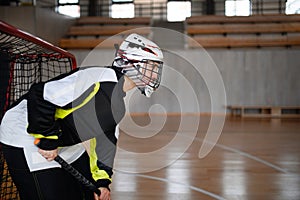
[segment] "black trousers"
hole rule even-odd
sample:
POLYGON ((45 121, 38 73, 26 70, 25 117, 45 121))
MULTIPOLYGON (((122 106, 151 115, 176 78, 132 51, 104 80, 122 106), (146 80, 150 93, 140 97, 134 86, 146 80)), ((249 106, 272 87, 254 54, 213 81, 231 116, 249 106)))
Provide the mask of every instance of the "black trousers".
MULTIPOLYGON (((93 193, 89 191, 85 188, 71 175, 62 168, 54 168, 30 172, 24 155, 23 149, 1 144, 3 153, 7 163, 9 171, 16 186, 19 192, 20 196, 22 200, 66 200, 70 199, 75 200, 93 200, 93 193)), ((85 152, 79 159, 72 163, 72 166, 82 173, 88 179, 92 180, 92 176, 89 167, 89 158, 87 153, 85 152)))

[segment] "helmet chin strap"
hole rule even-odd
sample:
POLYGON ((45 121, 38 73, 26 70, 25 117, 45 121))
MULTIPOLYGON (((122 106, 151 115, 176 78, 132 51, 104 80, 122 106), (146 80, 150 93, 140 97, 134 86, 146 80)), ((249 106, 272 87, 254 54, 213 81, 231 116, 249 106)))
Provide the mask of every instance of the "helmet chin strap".
POLYGON ((147 85, 144 87, 144 89, 142 93, 147 97, 150 98, 153 92, 154 92, 153 88, 147 85))

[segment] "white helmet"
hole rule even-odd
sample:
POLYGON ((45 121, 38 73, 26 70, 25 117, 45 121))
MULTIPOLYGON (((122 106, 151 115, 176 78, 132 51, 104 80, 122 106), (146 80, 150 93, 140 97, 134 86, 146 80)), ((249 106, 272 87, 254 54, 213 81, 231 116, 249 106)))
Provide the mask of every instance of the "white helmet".
POLYGON ((158 89, 161 79, 162 70, 163 62, 163 55, 161 50, 156 44, 149 40, 137 34, 130 34, 121 44, 117 50, 113 65, 122 73, 129 77, 130 79, 134 81, 136 85, 141 91, 145 96, 150 97, 154 90, 158 89))

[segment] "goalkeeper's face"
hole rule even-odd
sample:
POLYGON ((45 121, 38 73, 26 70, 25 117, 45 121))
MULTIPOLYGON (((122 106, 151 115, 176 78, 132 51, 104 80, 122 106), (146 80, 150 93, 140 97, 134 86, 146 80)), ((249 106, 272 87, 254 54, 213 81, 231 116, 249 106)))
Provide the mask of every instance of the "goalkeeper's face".
POLYGON ((153 92, 159 87, 161 79, 161 76, 163 63, 158 61, 148 60, 141 60, 143 61, 138 61, 134 62, 134 61, 130 63, 133 67, 135 72, 133 73, 134 75, 127 73, 129 76, 135 83, 137 87, 145 96, 150 97, 153 92))
POLYGON ((122 58, 118 57, 114 62, 114 65, 120 69, 121 69, 121 72, 134 82, 135 85, 145 96, 150 97, 153 92, 159 87, 161 79, 163 63, 162 61, 152 60, 148 59, 134 60, 132 59, 130 60, 124 57, 122 58))
POLYGON ((158 62, 150 60, 145 61, 139 62, 138 66, 136 66, 136 68, 139 72, 139 76, 140 80, 144 83, 145 87, 147 85, 153 88, 154 90, 159 86, 161 77, 161 72, 162 64, 158 62))

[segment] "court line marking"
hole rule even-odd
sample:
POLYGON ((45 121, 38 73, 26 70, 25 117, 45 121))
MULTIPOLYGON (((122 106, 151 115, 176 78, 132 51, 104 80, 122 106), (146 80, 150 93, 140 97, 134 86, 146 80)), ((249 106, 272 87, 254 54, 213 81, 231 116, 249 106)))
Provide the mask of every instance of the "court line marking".
POLYGON ((141 174, 136 174, 123 172, 118 170, 118 171, 115 172, 126 174, 129 175, 131 175, 148 179, 159 181, 166 183, 170 183, 182 186, 187 187, 192 190, 202 193, 213 198, 217 200, 226 200, 226 199, 216 194, 215 194, 203 189, 190 185, 178 182, 169 180, 165 178, 163 178, 152 176, 141 174))
MULTIPOLYGON (((129 175, 133 175, 139 177, 155 180, 163 182, 168 183, 176 184, 182 186, 187 187, 192 190, 196 191, 211 197, 217 200, 226 200, 226 199, 216 194, 210 192, 206 190, 190 185, 182 183, 169 180, 165 178, 161 178, 153 176, 146 175, 140 174, 135 174, 118 171, 115 172, 122 173, 129 175)), ((236 153, 240 155, 256 161, 272 168, 283 173, 289 174, 289 171, 285 169, 275 165, 258 157, 237 149, 220 144, 216 143, 215 146, 222 149, 236 153)), ((208 141, 202 141, 204 140, 199 138, 195 137, 194 138, 195 140, 205 142, 210 144, 214 144, 212 142, 208 141)), ((193 138, 182 133, 177 133, 182 136, 191 138, 193 138)))
MULTIPOLYGON (((194 139, 214 145, 222 149, 236 153, 240 155, 256 161, 261 163, 274 169, 283 173, 287 173, 285 174, 291 173, 288 170, 275 165, 256 156, 250 154, 240 150, 220 144, 217 143, 215 144, 209 141, 202 141, 204 140, 196 137, 194 139)), ((178 133, 181 135, 185 137, 192 137, 185 135, 181 133, 178 133)))

